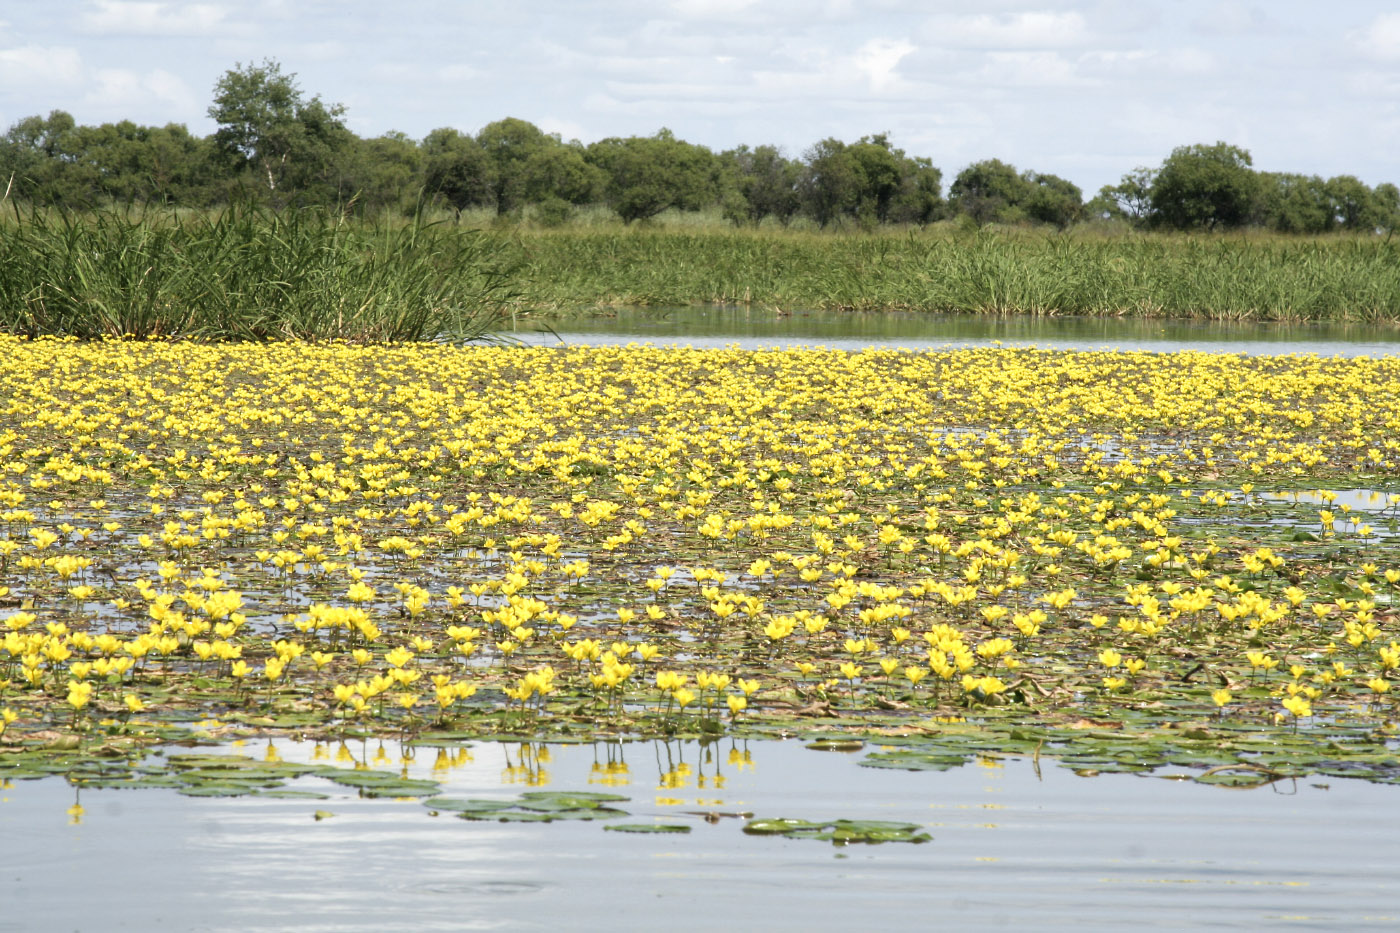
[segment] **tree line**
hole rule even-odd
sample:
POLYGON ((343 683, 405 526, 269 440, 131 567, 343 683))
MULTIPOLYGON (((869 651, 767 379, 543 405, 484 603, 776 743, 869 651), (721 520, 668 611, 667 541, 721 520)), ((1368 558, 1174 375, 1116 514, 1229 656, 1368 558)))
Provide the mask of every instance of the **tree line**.
POLYGON ((275 60, 230 69, 217 81, 209 112, 218 129, 207 137, 194 136, 184 125, 144 126, 128 121, 86 127, 62 110, 20 119, 0 138, 0 177, 6 196, 32 204, 74 207, 109 202, 205 208, 250 200, 274 207, 321 206, 361 212, 410 211, 425 198, 456 213, 485 208, 503 217, 520 216, 527 207, 537 223, 565 224, 579 206, 604 204, 628 224, 669 210, 717 209, 736 225, 803 220, 822 226, 920 225, 957 218, 972 224, 1039 224, 1062 228, 1086 221, 1113 221, 1138 227, 1189 231, 1257 227, 1283 232, 1322 233, 1337 230, 1388 232, 1400 223, 1400 189, 1388 183, 1370 187, 1351 175, 1331 178, 1254 170, 1249 152, 1223 142, 1178 147, 1157 168, 1139 167, 1087 200, 1079 187, 1056 175, 1017 168, 993 158, 960 170, 944 193, 942 171, 927 157, 909 155, 880 133, 851 142, 824 138, 793 159, 773 145, 743 146, 720 152, 677 138, 665 128, 648 137, 611 137, 584 146, 512 117, 490 123, 473 134, 444 126, 418 141, 398 131, 363 139, 345 127, 343 107, 306 94, 275 60))

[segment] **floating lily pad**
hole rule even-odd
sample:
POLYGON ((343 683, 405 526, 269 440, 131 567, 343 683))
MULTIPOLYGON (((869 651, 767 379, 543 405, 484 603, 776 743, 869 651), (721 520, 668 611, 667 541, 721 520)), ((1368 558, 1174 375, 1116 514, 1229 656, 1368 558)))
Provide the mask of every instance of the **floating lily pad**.
POLYGON ((900 750, 886 753, 871 753, 859 762, 861 767, 917 771, 945 771, 965 765, 969 759, 965 756, 900 750))
POLYGON ((615 823, 604 826, 604 830, 629 833, 650 834, 683 834, 691 832, 691 826, 680 824, 621 824, 615 823))
POLYGON ((628 796, 602 792, 576 791, 561 792, 553 791, 531 791, 522 793, 518 796, 523 800, 544 800, 610 802, 622 802, 630 800, 628 796))
POLYGON ((482 812, 464 811, 457 814, 458 818, 474 821, 524 822, 552 822, 555 817, 553 814, 512 810, 503 810, 494 812, 482 812))
POLYGON ((256 788, 242 785, 224 784, 211 784, 204 784, 183 786, 176 789, 180 795, 194 797, 233 797, 250 795, 256 792, 256 788))
POLYGON ((917 824, 887 821, 838 820, 822 823, 788 819, 761 819, 750 821, 744 828, 745 833, 760 835, 780 835, 787 838, 828 840, 835 845, 862 844, 878 844, 890 842, 923 843, 931 841, 932 837, 917 824))
POLYGON ((433 797, 421 801, 423 805, 431 809, 440 811, 480 813, 485 814, 513 808, 516 804, 512 801, 477 799, 460 799, 441 797, 433 797))
POLYGON ((805 830, 819 831, 825 828, 826 824, 793 819, 755 819, 747 822, 743 828, 743 832, 753 835, 783 835, 794 831, 805 830))
POLYGON ((852 752, 859 751, 864 748, 865 744, 861 739, 821 739, 808 743, 805 747, 811 750, 819 751, 852 752))

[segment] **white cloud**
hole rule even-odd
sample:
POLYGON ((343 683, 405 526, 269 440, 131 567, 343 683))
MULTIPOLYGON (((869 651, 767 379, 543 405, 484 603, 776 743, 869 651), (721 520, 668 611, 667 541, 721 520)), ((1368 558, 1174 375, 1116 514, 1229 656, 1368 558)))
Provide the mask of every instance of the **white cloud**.
POLYGON ((85 98, 85 104, 118 119, 143 117, 154 112, 168 112, 183 115, 199 111, 199 101, 182 79, 168 71, 157 70, 142 74, 126 69, 98 69, 92 77, 91 88, 85 98))
POLYGON ((755 0, 673 0, 671 7, 682 17, 696 19, 729 19, 749 11, 755 5, 755 0))
POLYGON ((1191 25, 1193 31, 1201 34, 1232 36, 1257 33, 1269 30, 1271 26, 1269 19, 1259 7, 1236 1, 1217 4, 1195 19, 1191 25))
POLYGON ((992 52, 985 55, 985 65, 975 74, 974 83, 980 85, 1029 87, 1033 88, 1079 86, 1089 82, 1078 73, 1075 63, 1054 52, 1036 51, 1032 52, 992 52))
POLYGON ((467 81, 479 76, 480 72, 471 66, 463 64, 455 64, 437 68, 436 75, 439 80, 450 82, 458 82, 467 81))
POLYGON ((873 90, 880 91, 890 87, 899 79, 894 70, 903 58, 916 50, 914 46, 904 40, 874 39, 864 44, 853 57, 853 62, 857 70, 865 76, 873 90))
POLYGON ((74 85, 82 80, 84 72, 82 58, 75 49, 67 47, 49 47, 29 45, 16 48, 0 50, 0 84, 7 88, 26 87, 44 87, 55 84, 64 85, 74 85))
POLYGON ((574 121, 550 116, 546 116, 538 120, 536 124, 540 129, 547 133, 556 133, 565 141, 586 139, 586 132, 582 124, 574 121))
POLYGON ((226 29, 227 10, 214 4, 196 3, 134 2, 130 0, 96 0, 82 16, 79 22, 84 31, 102 35, 184 36, 209 36, 226 29))
POLYGON ((1352 35, 1353 42, 1362 53, 1371 58, 1382 61, 1400 61, 1400 13, 1389 13, 1378 16, 1363 30, 1352 35))
POLYGON ((1078 12, 1062 12, 1042 11, 1002 15, 936 16, 927 21, 922 34, 939 45, 991 49, 1046 49, 1080 45, 1089 40, 1085 18, 1078 12))

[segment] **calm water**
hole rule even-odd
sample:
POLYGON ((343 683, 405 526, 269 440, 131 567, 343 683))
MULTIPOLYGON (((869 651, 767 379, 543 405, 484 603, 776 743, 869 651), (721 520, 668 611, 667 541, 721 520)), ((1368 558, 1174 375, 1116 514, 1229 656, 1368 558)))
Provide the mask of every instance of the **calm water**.
MULTIPOLYGON (((637 836, 603 831, 600 823, 506 824, 433 816, 417 801, 374 800, 313 777, 291 785, 333 794, 332 800, 191 799, 162 790, 85 791, 74 823, 74 790, 57 778, 17 783, 0 794, 0 828, 9 854, 0 881, 0 930, 310 930, 341 931, 503 929, 834 929, 1018 927, 1032 929, 1392 929, 1400 924, 1393 873, 1400 859, 1393 789, 1352 781, 1285 783, 1244 792, 1131 774, 1081 778, 1046 761, 986 760, 938 774, 861 769, 858 755, 811 751, 792 741, 734 746, 726 740, 703 750, 694 743, 550 746, 540 761, 516 745, 480 744, 455 758, 420 748, 407 771, 444 782, 449 796, 511 797, 525 789, 604 790, 629 795, 630 822, 686 822, 694 827, 688 836, 637 836), (686 811, 742 811, 765 817, 886 819, 923 823, 932 843, 834 848, 829 843, 745 836, 738 818, 710 823, 686 811), (316 809, 337 814, 317 822, 316 809)), ((353 755, 383 769, 401 765, 396 750, 356 745, 346 748, 279 743, 275 749, 287 761, 353 755)), ((237 751, 262 758, 267 748, 259 743, 237 751)))
POLYGON ((855 350, 870 346, 921 348, 1003 345, 1055 348, 1141 350, 1165 352, 1183 349, 1253 354, 1386 355, 1400 351, 1400 329, 1395 326, 1244 324, 1105 318, 1051 318, 889 313, 799 312, 780 317, 773 311, 732 308, 624 308, 599 316, 578 317, 559 322, 553 334, 536 331, 530 323, 522 323, 514 335, 532 344, 623 344, 631 342, 708 347, 778 348, 796 345, 815 345, 855 350))

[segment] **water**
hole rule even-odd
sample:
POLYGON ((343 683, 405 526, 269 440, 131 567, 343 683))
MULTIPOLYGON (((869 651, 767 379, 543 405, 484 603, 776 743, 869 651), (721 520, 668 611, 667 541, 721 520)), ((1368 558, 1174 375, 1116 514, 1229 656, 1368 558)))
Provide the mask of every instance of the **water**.
POLYGON ((1400 327, 1379 325, 1230 323, 1120 318, 1048 317, 899 313, 797 312, 781 316, 772 310, 698 307, 690 308, 626 308, 560 321, 553 334, 539 331, 527 322, 512 334, 530 344, 618 345, 633 342, 700 347, 782 348, 799 344, 853 350, 874 346, 916 349, 1002 345, 1053 348, 1135 350, 1167 352, 1185 349, 1264 355, 1297 354, 1376 356, 1394 354, 1400 347, 1400 327))
MULTIPOLYGON (((1244 791, 1128 774, 1082 778, 1047 761, 983 760, 950 771, 913 773, 859 768, 859 755, 809 751, 796 742, 722 742, 704 749, 693 743, 549 746, 543 762, 513 745, 481 743, 445 767, 432 749, 419 749, 408 773, 443 781, 446 795, 510 797, 532 786, 613 791, 631 796, 629 822, 684 822, 694 827, 688 836, 644 836, 605 832, 599 823, 505 824, 435 816, 417 801, 368 799, 313 777, 292 786, 332 793, 332 800, 190 799, 161 790, 83 792, 80 822, 70 822, 75 791, 57 778, 17 783, 0 794, 0 832, 12 845, 0 882, 0 930, 275 930, 338 931, 504 929, 851 929, 1009 926, 1026 928, 1277 929, 1394 928, 1400 921, 1393 894, 1400 839, 1384 814, 1393 808, 1393 789, 1346 780, 1285 783, 1244 791), (765 817, 886 819, 923 823, 932 843, 833 848, 829 843, 744 835, 738 818, 708 823, 693 811, 741 811, 765 817), (337 814, 317 822, 316 809, 337 814)), ((342 750, 381 768, 398 766, 397 753, 372 744, 342 750)), ((286 760, 335 757, 332 747, 285 743, 275 746, 286 760)), ((238 751, 262 757, 262 744, 238 751)))

